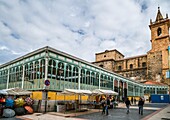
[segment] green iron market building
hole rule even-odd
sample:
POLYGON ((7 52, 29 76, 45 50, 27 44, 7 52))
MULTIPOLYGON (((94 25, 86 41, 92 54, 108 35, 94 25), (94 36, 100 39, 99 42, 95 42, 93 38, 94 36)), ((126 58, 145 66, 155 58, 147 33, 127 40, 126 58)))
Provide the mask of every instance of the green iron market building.
POLYGON ((168 86, 164 85, 148 85, 140 83, 104 69, 84 60, 78 58, 63 52, 57 50, 48 46, 41 48, 25 55, 16 59, 1 65, 0 66, 0 89, 6 89, 10 88, 19 87, 27 90, 36 91, 40 91, 46 89, 50 91, 58 91, 60 92, 67 88, 72 89, 85 89, 89 90, 100 89, 106 89, 113 90, 119 93, 119 97, 138 96, 144 96, 144 94, 168 94, 168 86), (47 87, 43 82, 48 79, 50 82, 50 86, 47 87))
MULTIPOLYGON (((65 89, 75 89, 90 90, 99 89, 112 90, 118 92, 119 94, 117 97, 118 100, 122 100, 125 97, 138 97, 146 95, 155 94, 168 94, 169 87, 166 85, 146 85, 125 77, 97 66, 91 63, 68 54, 57 50, 48 46, 41 48, 25 55, 16 59, 1 65, 0 66, 0 89, 6 89, 18 87, 23 89, 32 91, 32 97, 35 101, 34 106, 35 104, 34 111, 46 111, 48 103, 48 111, 54 111, 56 108, 56 101, 60 101, 66 100, 64 96, 57 95, 65 89), (44 84, 46 80, 50 80, 50 85, 48 86, 44 84), (39 106, 41 107, 36 107, 39 106)), ((87 98, 82 98, 82 100, 87 100, 87 98)), ((76 97, 72 97, 71 101, 76 97)))

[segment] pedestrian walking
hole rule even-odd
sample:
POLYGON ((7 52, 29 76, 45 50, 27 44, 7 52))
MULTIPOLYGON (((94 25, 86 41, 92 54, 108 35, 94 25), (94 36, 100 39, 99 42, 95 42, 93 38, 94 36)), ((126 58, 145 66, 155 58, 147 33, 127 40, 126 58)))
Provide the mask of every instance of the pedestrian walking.
POLYGON ((133 104, 133 96, 131 99, 131 104, 133 104))
POLYGON ((110 99, 111 98, 107 97, 106 106, 106 110, 105 108, 106 112, 106 116, 107 115, 109 114, 108 109, 110 105, 110 99))
POLYGON ((134 103, 136 106, 136 98, 134 98, 134 103))
POLYGON ((103 98, 101 102, 102 108, 102 114, 105 114, 106 104, 106 102, 104 98, 103 98))
POLYGON ((149 95, 149 104, 151 101, 151 97, 149 95))
POLYGON ((127 114, 129 114, 129 110, 131 103, 130 105, 130 101, 127 97, 125 103, 126 104, 127 112, 127 114))
POLYGON ((140 97, 138 104, 139 110, 139 114, 143 115, 143 110, 144 100, 140 97))

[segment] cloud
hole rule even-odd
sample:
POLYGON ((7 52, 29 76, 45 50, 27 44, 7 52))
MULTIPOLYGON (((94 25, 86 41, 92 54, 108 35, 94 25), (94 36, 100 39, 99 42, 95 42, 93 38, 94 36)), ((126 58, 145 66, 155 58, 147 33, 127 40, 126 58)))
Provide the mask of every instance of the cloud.
POLYGON ((0 55, 1 59, 0 64, 7 62, 19 56, 21 56, 29 52, 48 45, 55 48, 59 50, 91 62, 95 60, 95 53, 102 52, 106 50, 115 49, 121 52, 127 57, 139 55, 144 54, 150 50, 150 31, 148 26, 151 18, 154 21, 156 17, 158 4, 161 8, 161 11, 164 17, 166 13, 170 13, 170 2, 167 0, 158 0, 154 1, 142 0, 125 0, 127 1, 119 0, 109 0, 105 1, 101 0, 59 0, 55 1, 51 0, 12 0, 14 1, 1 0, 0 3, 0 45, 0 55))

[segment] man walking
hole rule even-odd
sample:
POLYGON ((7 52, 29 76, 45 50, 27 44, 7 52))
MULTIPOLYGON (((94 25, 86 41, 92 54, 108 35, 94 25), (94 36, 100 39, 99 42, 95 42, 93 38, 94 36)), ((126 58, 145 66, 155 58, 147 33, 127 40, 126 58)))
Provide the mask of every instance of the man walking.
POLYGON ((108 112, 108 108, 110 105, 110 101, 109 97, 107 97, 106 106, 106 115, 110 114, 108 112))
POLYGON ((143 109, 144 101, 140 96, 140 99, 138 103, 139 110, 139 114, 143 115, 143 109))
POLYGON ((125 102, 127 110, 127 115, 129 113, 129 109, 131 104, 130 103, 129 99, 127 97, 125 102))

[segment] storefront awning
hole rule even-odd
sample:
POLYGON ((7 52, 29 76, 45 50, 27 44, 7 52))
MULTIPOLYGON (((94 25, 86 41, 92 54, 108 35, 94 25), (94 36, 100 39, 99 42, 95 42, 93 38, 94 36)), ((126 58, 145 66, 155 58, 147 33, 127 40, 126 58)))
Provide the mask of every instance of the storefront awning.
POLYGON ((96 89, 92 91, 92 94, 96 95, 94 94, 99 95, 118 95, 118 93, 114 91, 110 90, 96 89))
POLYGON ((25 90, 21 88, 12 88, 8 89, 4 89, 0 90, 0 94, 5 95, 28 95, 32 94, 32 92, 25 90))
POLYGON ((75 95, 75 94, 82 95, 91 95, 93 93, 89 90, 84 90, 70 89, 65 89, 64 91, 59 94, 75 95))

